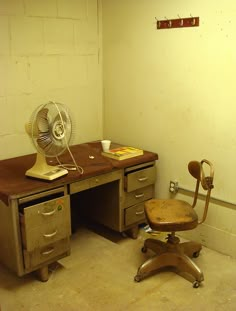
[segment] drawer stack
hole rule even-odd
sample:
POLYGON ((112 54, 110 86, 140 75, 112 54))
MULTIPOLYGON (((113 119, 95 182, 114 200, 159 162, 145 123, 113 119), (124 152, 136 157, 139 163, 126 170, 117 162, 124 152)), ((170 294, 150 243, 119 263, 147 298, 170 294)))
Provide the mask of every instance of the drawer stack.
POLYGON ((125 177, 125 181, 124 185, 125 189, 124 194, 124 223, 125 227, 129 227, 136 224, 141 223, 145 221, 144 204, 146 200, 153 198, 154 192, 154 186, 156 178, 156 169, 154 165, 153 165, 142 168, 134 167, 127 172, 126 171, 125 177))
POLYGON ((70 200, 69 195, 64 195, 57 198, 49 200, 36 204, 27 206, 20 210, 20 221, 22 240, 25 271, 31 271, 37 269, 40 265, 49 263, 57 260, 69 254, 70 250, 70 237, 71 233, 70 210, 70 200))

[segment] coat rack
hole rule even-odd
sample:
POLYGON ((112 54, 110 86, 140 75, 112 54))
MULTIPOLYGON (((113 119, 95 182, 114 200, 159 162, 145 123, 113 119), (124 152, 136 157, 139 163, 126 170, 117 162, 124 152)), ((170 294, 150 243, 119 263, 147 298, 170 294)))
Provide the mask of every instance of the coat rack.
POLYGON ((176 28, 191 27, 195 27, 199 26, 199 17, 191 17, 187 18, 169 19, 166 18, 165 20, 157 20, 156 25, 157 25, 157 29, 167 29, 176 28))

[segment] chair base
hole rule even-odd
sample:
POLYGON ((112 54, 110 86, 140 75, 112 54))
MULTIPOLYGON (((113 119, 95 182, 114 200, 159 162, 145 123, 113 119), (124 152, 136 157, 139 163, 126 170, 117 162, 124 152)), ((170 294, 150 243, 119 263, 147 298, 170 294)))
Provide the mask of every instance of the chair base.
POLYGON ((205 279, 202 272, 198 267, 189 257, 198 257, 202 247, 200 243, 190 241, 190 242, 179 243, 179 238, 173 233, 168 235, 167 242, 159 241, 161 240, 149 239, 145 240, 144 245, 141 251, 146 252, 149 248, 157 254, 148 260, 140 266, 134 279, 138 282, 148 276, 160 271, 165 268, 170 267, 174 268, 174 271, 186 278, 193 280, 193 287, 199 287, 200 283, 205 279))

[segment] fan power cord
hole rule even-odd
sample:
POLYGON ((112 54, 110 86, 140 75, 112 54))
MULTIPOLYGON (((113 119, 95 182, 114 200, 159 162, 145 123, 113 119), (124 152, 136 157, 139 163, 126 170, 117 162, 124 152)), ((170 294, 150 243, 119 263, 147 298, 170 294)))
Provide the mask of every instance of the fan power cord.
MULTIPOLYGON (((74 167, 73 164, 67 164, 63 165, 59 160, 58 157, 56 157, 60 167, 62 167, 68 170, 76 170, 82 175, 84 173, 84 169, 81 166, 77 165, 77 164, 71 151, 68 144, 67 140, 65 138, 65 141, 66 147, 71 157, 74 164, 74 167), (67 167, 68 165, 68 169, 67 167)), ((65 128, 63 119, 59 108, 56 102, 54 102, 55 105, 57 110, 60 117, 63 128, 64 133, 65 132, 65 128)))
POLYGON ((69 171, 73 171, 77 170, 76 166, 73 164, 68 163, 64 164, 61 163, 58 157, 56 157, 57 161, 59 164, 57 166, 65 169, 69 171))
POLYGON ((67 149, 71 157, 74 164, 62 164, 59 159, 58 156, 56 158, 59 164, 58 166, 66 169, 69 171, 73 171, 77 170, 81 175, 85 172, 84 171, 82 167, 78 165, 77 164, 69 147, 69 145, 67 149))

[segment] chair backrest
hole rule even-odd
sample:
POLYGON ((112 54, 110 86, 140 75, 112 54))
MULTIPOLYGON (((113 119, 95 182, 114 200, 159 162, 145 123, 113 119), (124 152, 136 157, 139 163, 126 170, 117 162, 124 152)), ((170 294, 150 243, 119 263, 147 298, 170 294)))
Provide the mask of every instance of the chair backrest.
POLYGON ((204 222, 206 218, 210 199, 211 191, 214 187, 213 183, 214 175, 214 171, 213 166, 211 162, 205 159, 204 158, 201 162, 195 161, 193 161, 189 162, 188 167, 189 172, 197 181, 196 180, 196 185, 192 207, 194 208, 196 206, 197 200, 199 196, 199 185, 201 184, 203 190, 207 191, 205 198, 205 206, 202 219, 198 222, 200 223, 204 222), (208 174, 206 174, 206 169, 208 169, 208 174))

